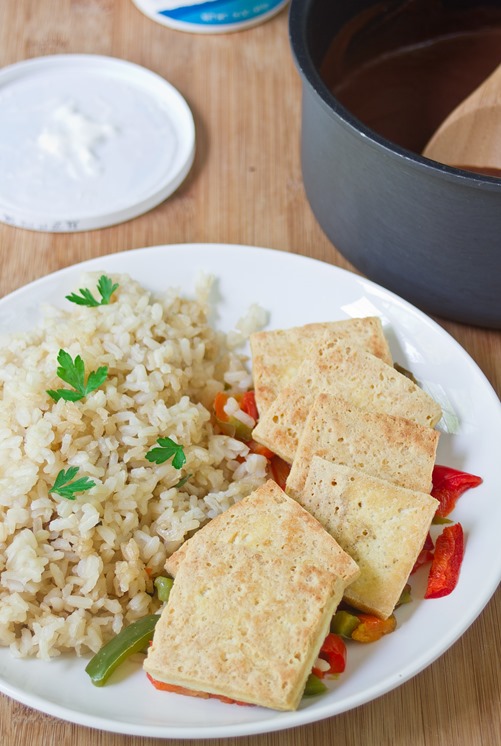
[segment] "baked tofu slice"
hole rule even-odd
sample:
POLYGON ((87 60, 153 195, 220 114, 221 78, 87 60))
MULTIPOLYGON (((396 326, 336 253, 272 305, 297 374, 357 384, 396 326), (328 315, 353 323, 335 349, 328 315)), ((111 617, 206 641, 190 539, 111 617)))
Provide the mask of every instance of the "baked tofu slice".
POLYGON ((359 573, 357 566, 316 519, 289 497, 274 482, 270 481, 202 528, 176 553, 175 580, 168 602, 160 617, 144 665, 145 671, 158 681, 195 692, 203 692, 280 710, 295 710, 301 699, 306 682, 329 629, 331 619, 348 585, 359 573))
POLYGON ((411 380, 371 354, 346 343, 334 343, 326 336, 303 362, 293 380, 285 386, 253 430, 253 438, 291 464, 293 459, 304 424, 317 395, 321 393, 328 393, 342 397, 362 410, 380 412, 404 418, 425 426, 434 427, 441 418, 441 408, 432 398, 411 380))
POLYGON ((287 494, 297 498, 304 487, 312 458, 315 454, 329 461, 356 469, 412 490, 428 493, 432 486, 432 474, 439 437, 438 431, 403 418, 376 412, 364 412, 342 398, 328 394, 319 394, 313 403, 300 436, 286 487, 287 494))
POLYGON ((209 522, 167 559, 165 568, 173 577, 177 577, 179 566, 193 546, 199 543, 225 544, 241 547, 262 553, 272 553, 281 556, 291 556, 296 561, 318 565, 342 578, 347 585, 359 574, 358 566, 340 547, 313 516, 308 513, 298 502, 287 496, 281 488, 272 480, 268 480, 265 484, 209 522))
POLYGON ((329 628, 331 618, 341 600, 345 585, 343 580, 320 566, 296 561, 288 553, 282 557, 274 553, 258 552, 244 545, 199 542, 191 546, 179 568, 168 602, 156 626, 153 640, 143 667, 156 680, 193 691, 214 694, 243 702, 280 710, 295 710, 299 704, 307 680, 329 628))
POLYGON ((260 416, 267 410, 283 386, 289 383, 297 372, 309 349, 317 345, 327 332, 333 341, 345 341, 361 347, 390 365, 393 364, 391 353, 383 331, 381 320, 377 317, 366 317, 319 323, 313 323, 294 328, 255 332, 250 337, 254 386, 256 402, 260 416))
POLYGON ((427 536, 438 502, 428 494, 409 490, 349 468, 328 462, 315 455, 312 461, 304 489, 301 495, 301 504, 314 515, 343 548, 356 562, 360 569, 360 575, 345 591, 344 600, 357 609, 372 613, 384 619, 391 615, 427 536))

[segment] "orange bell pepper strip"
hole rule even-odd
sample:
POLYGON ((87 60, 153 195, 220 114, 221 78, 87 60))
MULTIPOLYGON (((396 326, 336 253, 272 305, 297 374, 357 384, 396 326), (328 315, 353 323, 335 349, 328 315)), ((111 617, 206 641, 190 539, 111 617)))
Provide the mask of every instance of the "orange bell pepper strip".
POLYGON ((425 598, 437 598, 445 596, 451 593, 457 585, 464 553, 464 535, 460 522, 450 526, 446 526, 436 540, 434 555, 429 574, 425 598))
POLYGON ((361 613, 357 613, 360 623, 352 633, 351 638, 362 643, 370 643, 378 640, 385 635, 393 632, 396 628, 396 617, 393 615, 384 620, 371 614, 361 613))
POLYGON ((218 392, 215 397, 213 406, 216 419, 220 422, 229 422, 229 415, 223 410, 228 400, 229 396, 226 392, 218 392))
POLYGON ((437 516, 444 517, 448 516, 454 508, 459 497, 468 489, 478 486, 483 481, 481 477, 461 471, 445 466, 435 465, 432 476, 432 480, 433 486, 430 494, 437 499, 440 504, 436 512, 437 516))
POLYGON ((145 674, 156 689, 163 691, 201 698, 207 699, 212 698, 218 699, 223 702, 231 704, 237 704, 243 706, 253 706, 249 703, 242 702, 226 697, 227 696, 213 694, 196 690, 192 690, 181 686, 170 684, 156 680, 148 673, 145 674))

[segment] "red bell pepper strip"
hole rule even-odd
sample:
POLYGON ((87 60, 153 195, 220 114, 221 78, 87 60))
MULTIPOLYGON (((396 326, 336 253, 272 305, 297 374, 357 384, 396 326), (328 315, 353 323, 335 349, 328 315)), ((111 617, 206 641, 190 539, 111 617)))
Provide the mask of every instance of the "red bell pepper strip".
POLYGON ((414 573, 423 565, 433 560, 433 556, 434 546, 432 538, 429 531, 424 543, 423 547, 417 558, 412 570, 410 574, 414 573))
POLYGON ((291 465, 286 462, 278 456, 274 456, 270 462, 270 467, 272 479, 285 491, 286 482, 291 469, 291 465))
POLYGON ((344 672, 346 665, 346 646, 340 635, 329 633, 325 639, 320 651, 318 657, 326 661, 329 665, 329 669, 324 671, 314 666, 312 670, 313 675, 321 679, 328 675, 337 674, 344 672))
POLYGON ((458 499, 466 490, 477 486, 483 481, 481 477, 477 476, 445 466, 435 465, 433 471, 432 480, 433 484, 431 495, 437 499, 440 504, 436 512, 438 516, 445 517, 451 513, 458 499))
POLYGON ((437 598, 445 596, 451 593, 457 584, 464 552, 464 535, 460 522, 450 526, 446 526, 436 540, 434 555, 429 574, 425 598, 437 598))
POLYGON ((433 551, 423 549, 419 554, 413 567, 410 574, 413 574, 422 566, 433 560, 433 551))
POLYGON ((241 398, 239 399, 240 409, 251 417, 257 422, 259 416, 257 407, 255 399, 255 394, 252 390, 246 392, 242 394, 241 398))
POLYGON ((234 398, 239 403, 239 408, 257 422, 258 418, 258 413, 254 391, 249 391, 242 393, 234 393, 218 392, 215 397, 214 402, 214 410, 217 420, 221 422, 229 422, 232 418, 225 412, 225 407, 230 397, 234 398))
POLYGON ((249 447, 250 451, 258 455, 262 455, 268 460, 274 459, 275 454, 265 446, 252 439, 248 441, 244 441, 247 446, 249 447))
MULTIPOLYGON (((239 401, 240 405, 240 409, 254 419, 257 424, 259 417, 258 409, 255 398, 255 392, 252 390, 244 393, 239 401)), ((270 449, 251 438, 250 440, 245 441, 251 451, 256 454, 265 456, 270 461, 275 455, 270 449)))

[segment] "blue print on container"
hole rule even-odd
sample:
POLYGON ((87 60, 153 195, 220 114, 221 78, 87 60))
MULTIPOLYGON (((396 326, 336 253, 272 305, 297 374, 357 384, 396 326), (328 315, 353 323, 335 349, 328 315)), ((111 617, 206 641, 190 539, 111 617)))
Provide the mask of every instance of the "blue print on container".
POLYGON ((197 4, 159 11, 160 14, 177 21, 217 26, 249 21, 273 10, 283 3, 283 0, 208 0, 197 4))

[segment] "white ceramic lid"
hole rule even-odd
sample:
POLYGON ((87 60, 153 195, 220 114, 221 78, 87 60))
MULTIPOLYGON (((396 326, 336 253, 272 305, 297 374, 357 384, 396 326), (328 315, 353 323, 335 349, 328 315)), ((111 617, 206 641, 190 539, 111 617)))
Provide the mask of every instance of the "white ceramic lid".
POLYGON ((149 210, 167 198, 182 182, 191 168, 195 151, 195 129, 192 114, 186 102, 176 89, 160 76, 138 65, 119 59, 93 55, 55 55, 23 61, 0 70, 0 221, 28 229, 51 232, 70 232, 101 228, 128 220, 149 210))

